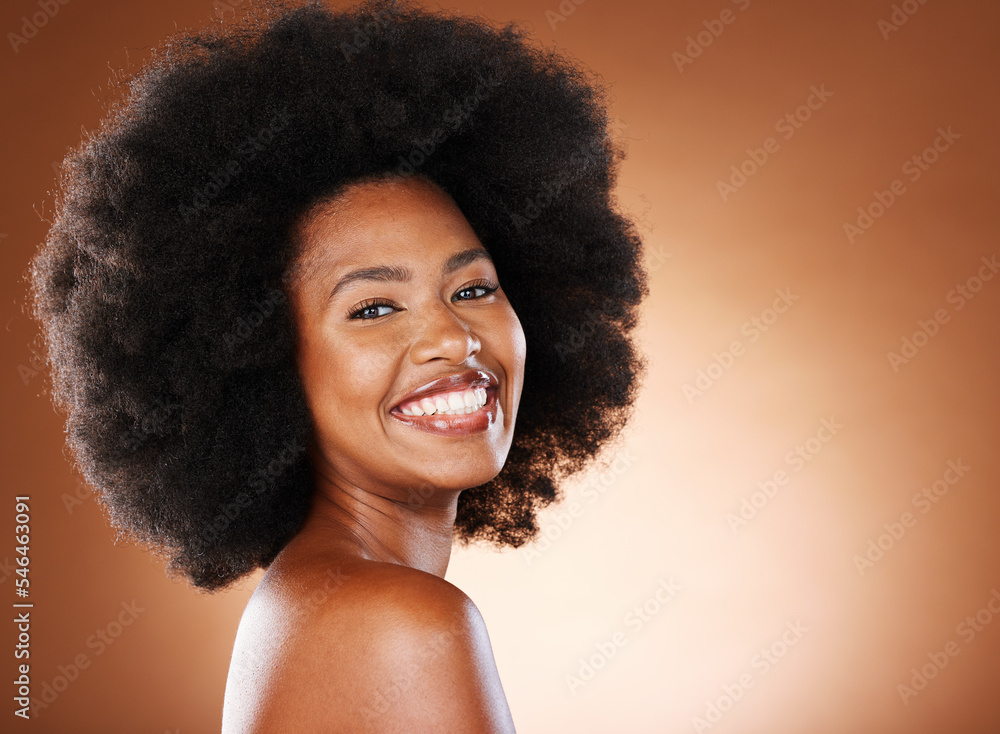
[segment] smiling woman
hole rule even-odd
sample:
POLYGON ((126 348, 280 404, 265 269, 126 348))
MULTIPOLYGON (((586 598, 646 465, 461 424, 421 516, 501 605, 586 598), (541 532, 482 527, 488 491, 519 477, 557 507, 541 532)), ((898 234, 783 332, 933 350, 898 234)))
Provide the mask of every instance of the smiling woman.
POLYGON ((67 414, 69 444, 116 526, 168 555, 171 569, 206 591, 222 589, 258 567, 266 570, 243 615, 233 652, 223 714, 223 731, 513 731, 513 726, 482 617, 467 596, 444 579, 454 540, 518 547, 537 535, 535 512, 558 498, 561 480, 583 469, 627 423, 646 364, 629 337, 647 289, 639 237, 610 202, 620 150, 611 138, 600 86, 563 57, 531 47, 519 31, 379 0, 336 14, 319 3, 259 3, 243 24, 171 39, 132 81, 126 99, 63 164, 62 197, 46 244, 33 263, 34 308, 48 342, 54 398, 67 414), (587 323, 587 343, 566 360, 558 341, 587 323))
MULTIPOLYGON (((295 279, 290 301, 297 330, 297 361, 321 454, 368 464, 373 453, 405 463, 405 473, 450 469, 456 477, 435 476, 434 486, 461 489, 486 483, 500 472, 512 441, 525 364, 525 341, 522 328, 500 285, 493 262, 456 204, 436 185, 419 176, 381 184, 355 184, 344 195, 337 215, 312 214, 297 237, 312 275, 295 279), (465 441, 429 441, 428 432, 441 437, 466 436, 465 441), (357 300, 368 293, 393 294, 394 298, 357 300), (395 444, 378 450, 382 438, 395 444)), ((359 473, 374 479, 380 470, 367 467, 359 473)), ((380 458, 382 471, 392 466, 380 458)))

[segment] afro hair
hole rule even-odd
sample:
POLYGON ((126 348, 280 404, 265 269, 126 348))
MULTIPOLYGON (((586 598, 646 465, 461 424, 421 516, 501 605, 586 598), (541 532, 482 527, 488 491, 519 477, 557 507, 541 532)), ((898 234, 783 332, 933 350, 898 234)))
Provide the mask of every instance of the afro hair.
POLYGON ((514 22, 498 29, 483 19, 431 12, 404 0, 373 0, 336 13, 319 2, 257 2, 241 21, 173 36, 154 52, 101 122, 63 161, 53 223, 31 269, 33 308, 47 344, 53 400, 66 414, 68 448, 118 530, 168 556, 168 568, 204 591, 220 590, 259 567, 267 567, 304 522, 314 490, 306 450, 312 428, 294 358, 294 326, 284 285, 296 253, 289 230, 300 215, 355 182, 389 176, 425 175, 455 200, 494 261, 502 286, 524 329, 528 356, 514 439, 504 467, 492 481, 459 494, 455 539, 518 547, 538 536, 536 512, 560 497, 560 480, 583 469, 621 432, 630 417, 647 364, 630 337, 648 289, 640 238, 632 221, 618 212, 611 194, 624 151, 611 134, 604 87, 561 54, 532 46, 514 22))

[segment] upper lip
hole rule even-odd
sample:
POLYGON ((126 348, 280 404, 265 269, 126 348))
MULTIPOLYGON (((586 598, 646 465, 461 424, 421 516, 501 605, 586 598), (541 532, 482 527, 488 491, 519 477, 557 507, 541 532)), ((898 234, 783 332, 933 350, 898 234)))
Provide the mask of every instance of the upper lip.
POLYGON ((465 371, 444 376, 424 384, 407 394, 395 403, 394 409, 405 403, 414 401, 432 394, 451 392, 473 388, 479 386, 488 388, 497 386, 497 380, 491 373, 478 369, 470 369, 465 371))

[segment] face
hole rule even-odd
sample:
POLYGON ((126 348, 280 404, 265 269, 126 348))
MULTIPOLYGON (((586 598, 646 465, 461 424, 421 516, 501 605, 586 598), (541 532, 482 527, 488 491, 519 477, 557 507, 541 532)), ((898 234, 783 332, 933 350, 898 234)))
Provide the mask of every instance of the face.
POLYGON ((308 212, 296 228, 300 250, 289 291, 297 338, 297 362, 314 425, 313 461, 322 475, 392 498, 413 499, 413 488, 467 489, 489 481, 501 470, 511 445, 523 380, 526 350, 523 329, 500 284, 490 257, 455 202, 436 185, 418 176, 384 182, 354 184, 328 206, 320 205, 308 212))

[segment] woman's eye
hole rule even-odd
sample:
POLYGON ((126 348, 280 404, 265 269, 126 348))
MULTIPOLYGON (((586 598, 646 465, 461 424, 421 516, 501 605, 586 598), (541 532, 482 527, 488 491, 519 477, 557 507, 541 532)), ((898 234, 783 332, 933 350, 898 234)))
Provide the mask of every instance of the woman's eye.
POLYGON ((378 309, 392 309, 393 307, 390 303, 376 299, 371 301, 367 301, 361 304, 356 308, 350 311, 348 315, 350 319, 365 320, 371 320, 385 314, 377 314, 378 309))
POLYGON ((483 295, 473 296, 470 298, 458 298, 458 300, 474 300, 478 298, 482 298, 497 291, 499 287, 498 285, 489 281, 483 280, 463 287, 456 295, 457 296, 464 293, 476 291, 483 291, 483 295))
MULTIPOLYGON (((392 303, 379 299, 372 299, 363 302, 348 312, 348 318, 354 320, 374 320, 388 314, 388 312, 396 308, 392 303), (384 313, 379 313, 379 309, 389 309, 384 313)), ((499 290, 499 285, 487 280, 482 280, 465 286, 458 292, 453 300, 463 301, 468 300, 477 300, 485 297, 499 290), (471 294, 467 297, 463 297, 463 294, 471 294)))

